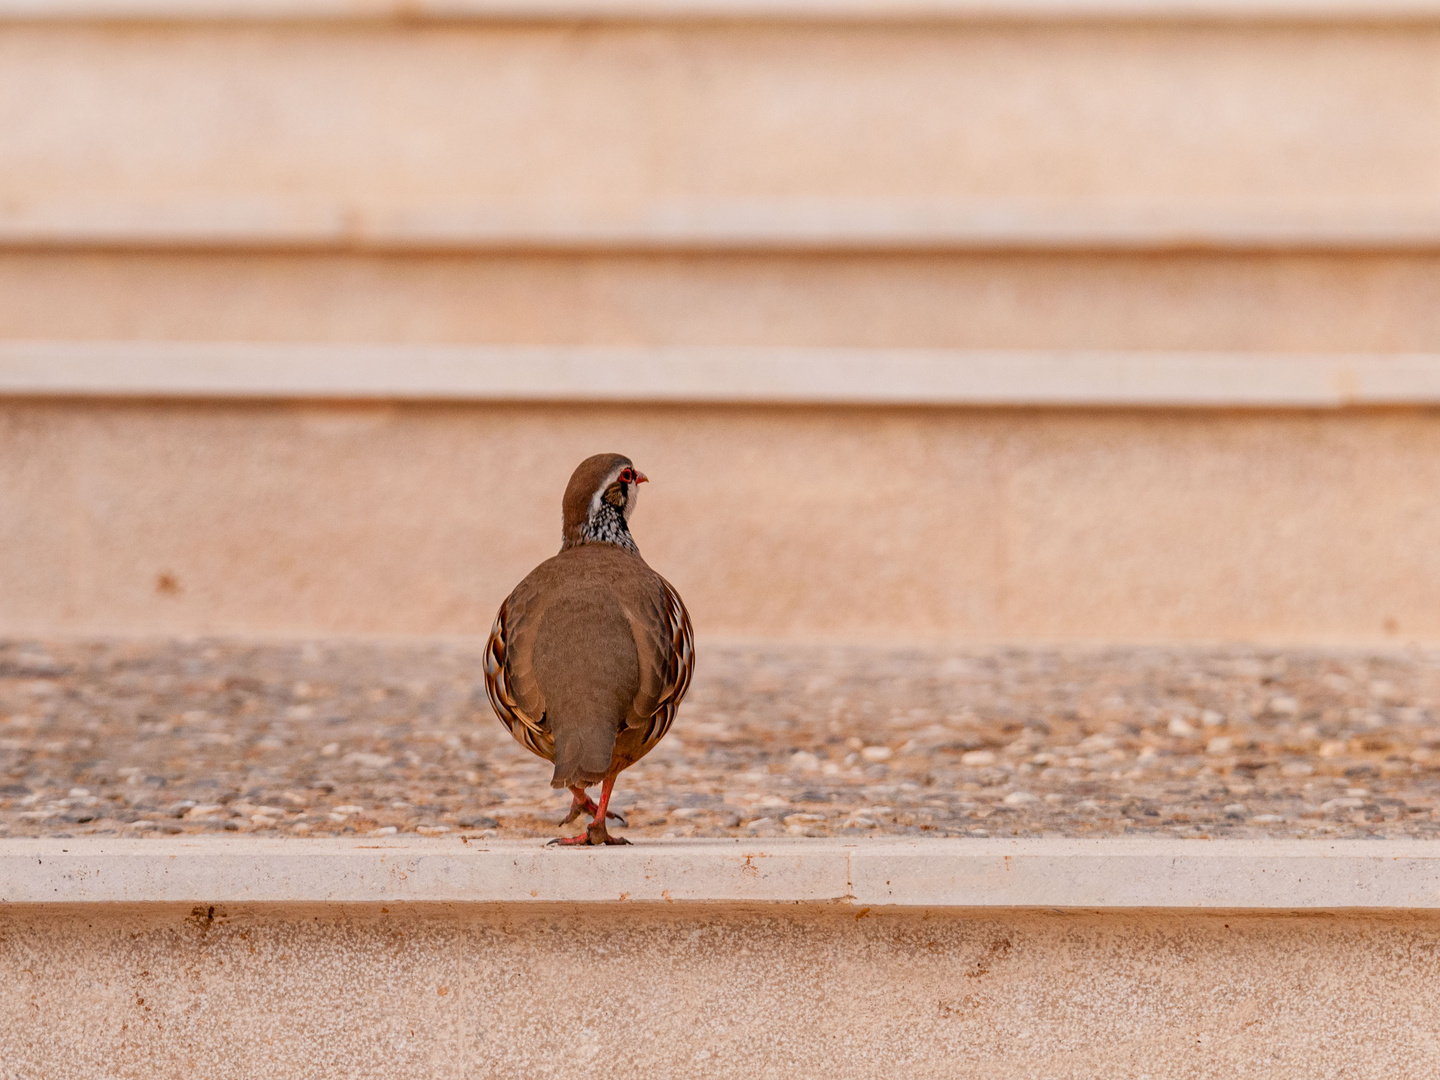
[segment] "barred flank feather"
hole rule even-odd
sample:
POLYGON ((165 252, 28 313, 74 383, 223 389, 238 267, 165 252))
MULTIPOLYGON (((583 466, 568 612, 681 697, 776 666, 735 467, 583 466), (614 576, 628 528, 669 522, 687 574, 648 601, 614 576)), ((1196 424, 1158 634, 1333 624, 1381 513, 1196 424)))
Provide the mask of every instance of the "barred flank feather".
POLYGON ((487 694, 494 710, 515 739, 532 752, 548 760, 554 760, 553 738, 539 722, 526 715, 519 707, 509 688, 509 674, 506 662, 506 624, 507 602, 501 605, 495 620, 486 649, 484 675, 487 694))
POLYGON ((662 578, 666 607, 664 619, 670 643, 667 676, 656 710, 646 731, 645 743, 648 747, 659 741, 668 731, 688 687, 693 670, 694 655, 692 626, 686 609, 677 592, 662 578))

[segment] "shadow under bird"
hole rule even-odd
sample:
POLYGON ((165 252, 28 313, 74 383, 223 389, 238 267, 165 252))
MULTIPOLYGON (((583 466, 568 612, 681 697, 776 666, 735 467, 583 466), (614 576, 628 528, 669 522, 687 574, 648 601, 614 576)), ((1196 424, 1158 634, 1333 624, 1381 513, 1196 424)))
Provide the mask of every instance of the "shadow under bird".
POLYGON ((617 775, 649 753, 669 729, 689 683, 694 662, 693 635, 687 611, 675 589, 644 562, 628 528, 639 485, 648 479, 622 454, 599 454, 586 459, 574 471, 563 497, 563 540, 560 552, 534 569, 501 605, 490 636, 485 661, 486 690, 496 714, 522 746, 554 764, 552 787, 569 789, 574 799, 563 826, 585 813, 594 815, 585 833, 551 842, 568 845, 629 843, 608 833, 606 819, 625 820, 607 809, 617 775), (587 794, 586 787, 602 784, 598 806, 587 794))

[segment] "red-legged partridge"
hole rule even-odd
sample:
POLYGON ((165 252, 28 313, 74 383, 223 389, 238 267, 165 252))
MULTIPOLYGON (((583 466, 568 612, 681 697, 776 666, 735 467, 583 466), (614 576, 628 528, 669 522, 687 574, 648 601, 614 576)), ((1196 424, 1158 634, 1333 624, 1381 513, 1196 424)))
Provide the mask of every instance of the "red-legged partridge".
POLYGON ((646 755, 668 731, 693 672, 693 640, 689 617, 677 592, 640 557, 628 525, 644 475, 625 456, 604 453, 584 460, 572 475, 563 498, 563 542, 560 552, 534 569, 500 605, 486 652, 486 691, 499 718, 524 747, 555 764, 551 786, 572 791, 573 805, 562 825, 587 812, 594 817, 584 834, 554 842, 565 844, 624 844, 606 831, 606 818, 624 819, 607 809, 617 774, 646 755), (587 797, 586 787, 602 784, 599 805, 587 797))

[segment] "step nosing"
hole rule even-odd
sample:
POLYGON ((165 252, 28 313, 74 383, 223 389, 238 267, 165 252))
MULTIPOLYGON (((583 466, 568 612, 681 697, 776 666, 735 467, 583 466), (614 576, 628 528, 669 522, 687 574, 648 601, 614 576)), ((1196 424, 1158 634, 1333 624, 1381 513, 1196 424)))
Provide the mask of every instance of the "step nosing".
POLYGON ((1440 353, 1294 353, 1161 350, 1073 350, 515 345, 451 345, 267 342, 118 342, 0 341, 0 396, 326 399, 901 406, 1191 407, 1323 408, 1440 404, 1440 353))
POLYGON ((415 21, 777 21, 825 22, 1004 21, 1035 22, 1055 21, 1240 22, 1378 22, 1440 19, 1440 3, 1430 0, 1182 0, 1172 3, 1165 0, 648 0, 420 0, 372 0, 353 4, 339 0, 5 0, 0 5, 0 20, 120 21, 373 21, 377 19, 415 21))
POLYGON ((0 840, 0 904, 228 903, 233 904, 460 903, 505 904, 847 904, 859 907, 1259 910, 1440 910, 1440 841, 952 840, 644 842, 629 848, 588 851, 546 849, 539 841, 447 840, 404 841, 231 839, 87 839, 0 840))

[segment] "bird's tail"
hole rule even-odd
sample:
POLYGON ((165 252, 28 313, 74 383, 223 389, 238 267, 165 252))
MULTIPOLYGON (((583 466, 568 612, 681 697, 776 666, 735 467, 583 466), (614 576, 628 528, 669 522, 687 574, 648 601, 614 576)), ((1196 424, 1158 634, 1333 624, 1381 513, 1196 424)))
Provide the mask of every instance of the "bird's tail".
POLYGON ((610 769, 616 741, 616 731, 608 725, 555 723, 551 720, 555 737, 554 771, 551 782, 554 789, 597 784, 604 780, 610 769))

